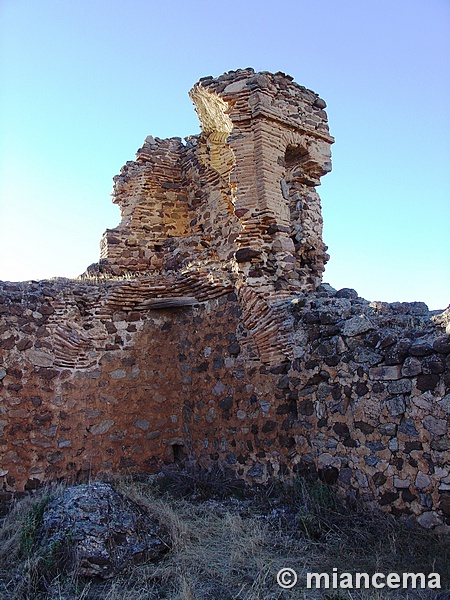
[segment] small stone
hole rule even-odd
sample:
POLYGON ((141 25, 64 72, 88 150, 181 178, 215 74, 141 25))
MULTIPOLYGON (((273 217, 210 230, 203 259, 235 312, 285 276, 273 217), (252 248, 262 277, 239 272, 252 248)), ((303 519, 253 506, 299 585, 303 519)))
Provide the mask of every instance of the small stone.
POLYGON ((134 421, 133 426, 142 430, 145 431, 149 428, 150 423, 148 420, 144 419, 139 419, 139 418, 134 421))
POLYGON ((235 256, 236 260, 238 263, 249 262, 254 258, 259 258, 261 254, 261 251, 250 248, 240 248, 240 249, 236 251, 235 256))
POLYGON ((393 436, 396 434, 397 426, 395 423, 383 423, 385 424, 381 424, 378 426, 378 430, 382 435, 389 436, 393 436))
POLYGON ((427 475, 421 471, 419 471, 416 477, 415 482, 415 487, 418 489, 423 490, 427 488, 431 485, 431 480, 428 475, 427 475))
POLYGON ((235 93, 242 91, 246 87, 248 79, 242 79, 230 84, 224 89, 224 93, 226 94, 235 93))
POLYGON ((401 378, 401 367, 398 365, 394 365, 392 366, 384 366, 374 367, 369 369, 369 375, 370 379, 375 380, 396 380, 401 378))
POLYGON ((414 377, 422 372, 422 366, 421 361, 414 357, 407 357, 404 362, 402 370, 402 375, 406 377, 414 377))
POLYGON ((49 367, 53 365, 54 360, 53 356, 46 352, 41 350, 30 350, 25 350, 26 357, 33 365, 43 367, 49 367))
POLYGON ((412 388, 412 382, 408 379, 399 379, 388 384, 388 389, 389 393, 394 394, 406 394, 410 392, 412 388))
POLYGON ((16 346, 19 351, 22 351, 32 347, 32 343, 30 339, 26 338, 23 338, 17 342, 16 346))
POLYGON ((442 525, 443 522, 440 516, 436 512, 430 511, 431 512, 426 512, 420 515, 417 519, 418 523, 423 527, 427 529, 431 529, 437 526, 442 525))
POLYGON ((394 439, 389 440, 388 445, 389 450, 390 450, 393 452, 397 452, 399 448, 398 439, 396 438, 392 438, 394 439))
POLYGON ((321 98, 319 97, 314 101, 313 106, 320 109, 325 109, 327 105, 325 101, 321 98))
POLYGON ((394 487, 401 489, 404 489, 409 487, 411 482, 409 478, 405 479, 402 479, 398 477, 394 477, 394 487))
POLYGON ((124 369, 114 369, 110 374, 110 376, 114 379, 122 379, 126 377, 126 370, 124 369))
POLYGON ((235 356, 239 355, 241 349, 239 343, 235 342, 235 343, 230 344, 227 349, 230 355, 235 356))
POLYGON ((384 485, 384 484, 387 480, 386 476, 382 473, 380 472, 378 472, 374 474, 372 479, 373 479, 374 484, 376 487, 380 487, 384 485))
POLYGON ((323 453, 319 456, 318 461, 319 467, 334 466, 332 465, 336 462, 332 454, 324 452, 326 453, 323 453))
MULTIPOLYGON (((450 414, 450 394, 448 394, 442 398, 437 398, 437 402, 443 409, 447 414, 450 414)), ((1 375, 0 373, 0 377, 1 379, 1 375)))
POLYGON ((217 410, 213 407, 212 407, 208 409, 205 416, 206 421, 211 424, 214 422, 217 416, 217 410))
POLYGON ((93 425, 88 428, 88 431, 93 435, 100 435, 105 433, 114 425, 114 421, 112 420, 103 420, 101 423, 93 425))
POLYGON ((396 345, 388 349, 385 356, 385 365, 395 365, 402 364, 405 359, 406 359, 411 343, 409 339, 400 339, 396 345))
POLYGON ((374 328, 372 323, 364 314, 357 316, 353 317, 345 321, 343 325, 342 330, 343 335, 350 337, 358 335, 368 331, 374 328))
POLYGON ((433 350, 439 353, 445 354, 449 354, 450 352, 450 336, 445 335, 447 336, 442 336, 433 341, 433 350))
POLYGON ((365 346, 359 346, 354 350, 353 354, 353 358, 355 362, 362 364, 367 364, 373 366, 377 364, 382 361, 382 356, 376 352, 371 350, 365 346))
POLYGON ((221 381, 217 381, 217 382, 212 389, 212 393, 216 396, 220 396, 221 395, 226 391, 226 387, 221 381))
POLYGON ((72 443, 71 440, 58 440, 58 447, 61 448, 68 448, 72 447, 72 443))
POLYGON ((263 465, 259 463, 255 463, 249 470, 247 473, 248 476, 252 478, 259 478, 263 476, 264 472, 264 465, 263 465))
POLYGON ((399 427, 399 432, 400 432, 410 437, 417 438, 419 435, 417 430, 413 419, 406 419, 404 418, 401 423, 399 427))
POLYGON ((426 395, 430 392, 426 392, 420 396, 412 397, 411 400, 413 404, 422 409, 430 412, 433 410, 433 406, 434 402, 432 397, 430 398, 426 395))
POLYGON ((439 435, 437 436, 444 435, 447 431, 447 421, 442 419, 438 419, 430 415, 423 419, 424 427, 434 435, 439 435))
POLYGON ((425 357, 422 362, 422 369, 424 374, 439 374, 445 372, 445 367, 442 358, 436 355, 430 355, 432 356, 425 357))
POLYGON ((335 288, 333 288, 330 284, 326 283, 322 283, 319 287, 317 291, 320 292, 325 293, 331 297, 335 296, 337 292, 335 288))
POLYGON ((366 475, 364 472, 360 471, 356 471, 355 473, 355 477, 357 481, 359 487, 364 488, 368 488, 369 486, 368 480, 366 475))
POLYGON ((404 413, 406 409, 404 398, 401 396, 397 396, 399 397, 394 397, 387 400, 386 403, 389 413, 392 417, 400 415, 404 413))
POLYGON ((448 450, 450 450, 450 439, 443 437, 441 437, 436 439, 432 440, 431 444, 431 448, 436 451, 439 452, 444 452, 448 450))
POLYGON ((433 350, 432 343, 427 340, 417 340, 412 343, 409 349, 410 354, 414 356, 426 356, 432 354, 433 350))
POLYGON ((352 299, 356 299, 359 297, 357 291, 353 289, 349 288, 342 288, 336 292, 335 297, 340 298, 352 299))
POLYGON ((293 240, 289 237, 282 237, 275 239, 272 245, 273 252, 282 252, 293 253, 295 252, 295 248, 293 240))
POLYGON ((432 390, 435 388, 439 381, 439 374, 428 374, 426 375, 419 375, 417 378, 416 386, 419 390, 423 391, 432 390))

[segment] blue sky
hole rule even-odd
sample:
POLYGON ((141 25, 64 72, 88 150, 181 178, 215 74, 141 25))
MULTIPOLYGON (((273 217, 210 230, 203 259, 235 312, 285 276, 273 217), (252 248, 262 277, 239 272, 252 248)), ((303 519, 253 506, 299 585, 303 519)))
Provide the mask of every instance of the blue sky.
POLYGON ((431 309, 445 308, 450 301, 450 64, 450 0, 277 0, 230 0, 226 2, 166 0, 0 0, 0 280, 19 280, 78 275, 99 258, 99 242, 102 232, 119 224, 119 211, 110 201, 112 178, 126 161, 132 159, 146 136, 185 136, 199 132, 197 117, 186 93, 200 77, 251 66, 257 70, 282 71, 292 75, 297 82, 319 93, 327 102, 331 133, 335 136, 332 173, 324 177, 320 189, 325 225, 323 234, 331 255, 324 279, 336 287, 353 287, 366 299, 390 301, 425 301, 431 309))

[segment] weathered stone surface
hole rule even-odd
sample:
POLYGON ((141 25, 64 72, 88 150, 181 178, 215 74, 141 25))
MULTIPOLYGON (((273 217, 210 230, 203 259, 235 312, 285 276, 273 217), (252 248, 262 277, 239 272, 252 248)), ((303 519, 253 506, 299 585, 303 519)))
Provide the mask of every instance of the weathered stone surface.
POLYGON ((343 326, 342 331, 343 335, 348 336, 355 336, 366 332, 373 329, 373 324, 366 316, 362 314, 351 318, 346 321, 343 326))
POLYGON ((441 336, 434 340, 433 345, 433 349, 437 352, 444 354, 449 354, 450 352, 450 336, 446 335, 448 336, 441 336))
POLYGON ((338 298, 358 299, 358 294, 355 289, 347 288, 343 288, 339 290, 338 290, 335 295, 338 298))
POLYGON ((445 412, 445 413, 450 414, 450 394, 448 394, 442 398, 438 398, 437 400, 438 404, 442 407, 445 412))
POLYGON ((425 528, 430 529, 442 524, 442 519, 434 510, 429 512, 425 512, 419 516, 417 520, 418 520, 419 524, 425 528))
POLYGON ((406 377, 414 377, 422 372, 422 366, 421 361, 414 357, 408 357, 404 362, 402 370, 402 375, 406 377))
POLYGON ((398 366, 381 366, 379 367, 374 367, 369 370, 369 375, 372 380, 376 380, 378 379, 384 381, 395 380, 400 379, 401 375, 401 368, 398 366))
POLYGON ((70 571, 74 570, 82 576, 110 578, 137 561, 156 560, 169 550, 170 544, 167 533, 159 524, 155 517, 150 516, 136 504, 117 493, 108 483, 94 483, 66 489, 63 494, 52 501, 45 509, 42 525, 39 532, 39 546, 50 555, 55 552, 62 552, 70 561, 67 567, 70 571))
POLYGON ((419 471, 416 477, 415 482, 414 484, 416 488, 422 490, 427 488, 431 485, 431 481, 430 477, 421 471, 419 471))
POLYGON ((438 419, 431 415, 428 415, 423 419, 423 423, 426 429, 435 435, 444 435, 447 431, 448 426, 447 425, 447 421, 443 419, 438 419))

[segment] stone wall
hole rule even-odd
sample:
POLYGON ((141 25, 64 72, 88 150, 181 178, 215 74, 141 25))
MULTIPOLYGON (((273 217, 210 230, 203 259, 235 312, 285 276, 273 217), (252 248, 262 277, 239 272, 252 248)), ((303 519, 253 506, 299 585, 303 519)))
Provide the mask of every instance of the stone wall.
POLYGON ((395 514, 415 517, 423 526, 450 529, 450 446, 448 426, 450 410, 450 310, 429 312, 424 303, 387 303, 363 301, 353 290, 334 290, 320 279, 327 257, 321 236, 320 202, 315 189, 322 174, 329 170, 329 137, 323 100, 282 74, 256 74, 248 69, 200 81, 191 91, 202 125, 202 134, 183 141, 147 138, 135 161, 127 164, 115 179, 114 201, 120 205, 123 219, 117 229, 105 232, 100 262, 88 268, 88 276, 80 279, 0 284, 0 482, 6 495, 58 478, 76 481, 119 473, 158 471, 163 464, 222 460, 248 481, 257 483, 298 474, 337 484, 346 495, 376 502, 395 514))

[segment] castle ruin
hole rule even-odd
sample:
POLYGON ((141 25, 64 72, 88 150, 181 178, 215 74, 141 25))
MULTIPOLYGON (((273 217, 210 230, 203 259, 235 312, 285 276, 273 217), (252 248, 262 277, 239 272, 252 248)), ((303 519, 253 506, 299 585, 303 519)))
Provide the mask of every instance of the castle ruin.
POLYGON ((339 485, 343 493, 377 503, 395 514, 418 520, 424 527, 450 531, 450 442, 448 431, 450 408, 450 311, 429 311, 423 303, 368 302, 349 289, 337 291, 321 281, 328 256, 322 238, 321 205, 316 189, 322 176, 331 170, 331 143, 324 101, 315 93, 295 83, 290 76, 246 69, 201 79, 189 93, 200 119, 202 133, 184 140, 147 137, 135 160, 128 162, 114 179, 113 201, 121 207, 121 223, 102 237, 100 260, 79 279, 0 284, 0 481, 3 497, 57 478, 73 481, 122 473, 153 473, 166 463, 222 461, 248 482, 263 482, 296 474, 339 485))

